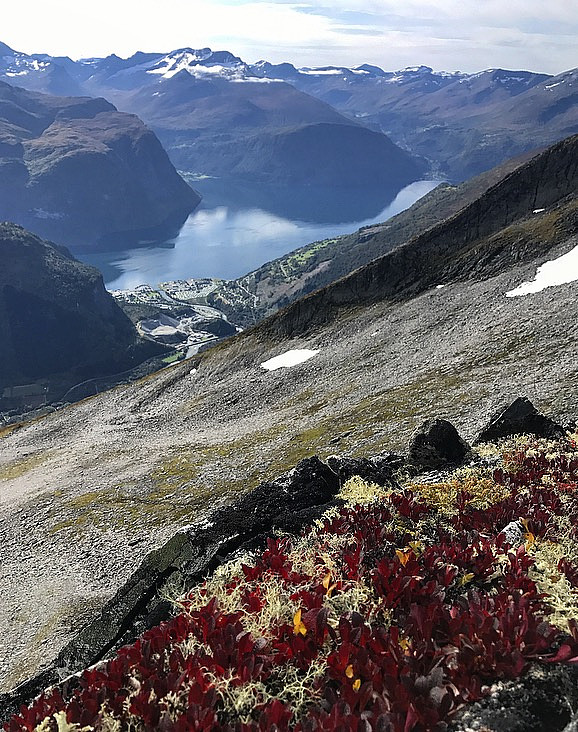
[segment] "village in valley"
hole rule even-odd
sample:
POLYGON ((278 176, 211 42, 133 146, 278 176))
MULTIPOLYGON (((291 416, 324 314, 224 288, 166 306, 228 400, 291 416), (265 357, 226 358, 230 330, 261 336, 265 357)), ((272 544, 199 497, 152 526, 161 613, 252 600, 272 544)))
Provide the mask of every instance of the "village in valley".
POLYGON ((156 289, 148 284, 142 284, 133 289, 111 291, 113 297, 135 323, 139 332, 142 336, 173 347, 181 357, 191 356, 223 339, 244 329, 236 322, 236 313, 250 311, 256 307, 258 298, 237 282, 213 278, 192 278, 159 283, 156 289))

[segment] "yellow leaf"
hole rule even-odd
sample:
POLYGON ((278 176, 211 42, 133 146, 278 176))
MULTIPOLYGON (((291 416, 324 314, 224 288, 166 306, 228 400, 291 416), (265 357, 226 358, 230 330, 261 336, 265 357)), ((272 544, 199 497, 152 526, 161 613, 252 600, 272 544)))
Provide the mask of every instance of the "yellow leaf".
POLYGON ((467 584, 473 580, 475 576, 473 573, 466 573, 465 575, 460 578, 459 583, 460 586, 463 586, 467 584))
POLYGON ((418 555, 422 553, 422 542, 418 541, 412 541, 410 542, 409 543, 409 547, 413 550, 416 555, 418 555))
POLYGON ((302 615, 301 608, 295 614, 293 619, 294 625, 294 631, 293 631, 295 635, 306 635, 307 630, 301 619, 302 615))
POLYGON ((322 584, 325 589, 328 590, 331 580, 331 574, 329 571, 324 578, 322 584))
POLYGON ((404 653, 408 654, 410 649, 410 641, 406 638, 400 638, 399 643, 400 647, 403 649, 404 653))
POLYGON ((352 686, 352 687, 354 691, 358 691, 361 685, 361 681, 358 677, 358 679, 356 679, 352 686))
POLYGON ((353 668, 353 667, 351 664, 347 666, 345 670, 345 674, 347 677, 348 678, 353 678, 354 673, 353 668))

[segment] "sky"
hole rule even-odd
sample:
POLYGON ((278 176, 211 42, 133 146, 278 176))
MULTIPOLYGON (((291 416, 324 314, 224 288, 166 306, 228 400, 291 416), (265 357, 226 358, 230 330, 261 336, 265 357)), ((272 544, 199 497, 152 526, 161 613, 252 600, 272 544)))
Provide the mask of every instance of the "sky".
POLYGON ((182 47, 227 49, 251 63, 263 58, 273 62, 289 61, 297 65, 356 65, 370 62, 390 71, 423 63, 439 70, 474 72, 488 68, 524 69, 555 74, 578 66, 578 0, 400 0, 97 0, 31 0, 4 4, 0 40, 15 49, 29 53, 48 53, 76 58, 116 54, 125 58, 138 50, 167 52, 182 47))

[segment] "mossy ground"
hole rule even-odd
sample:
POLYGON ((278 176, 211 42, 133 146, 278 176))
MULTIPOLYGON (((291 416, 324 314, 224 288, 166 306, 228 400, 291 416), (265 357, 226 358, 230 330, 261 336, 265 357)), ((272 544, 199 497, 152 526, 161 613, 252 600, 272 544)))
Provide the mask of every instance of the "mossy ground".
POLYGON ((0 480, 10 480, 21 477, 30 471, 38 467, 50 459, 53 455, 53 451, 46 451, 41 453, 35 453, 25 457, 13 460, 0 467, 0 480))

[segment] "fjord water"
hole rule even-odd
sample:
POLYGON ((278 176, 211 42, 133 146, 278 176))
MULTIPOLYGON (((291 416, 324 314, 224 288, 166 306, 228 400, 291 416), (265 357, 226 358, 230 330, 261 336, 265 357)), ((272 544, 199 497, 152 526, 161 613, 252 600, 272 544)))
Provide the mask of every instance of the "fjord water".
POLYGON ((144 282, 154 286, 167 280, 208 277, 235 279, 266 263, 308 243, 352 232, 363 226, 384 221, 407 208, 437 185, 439 181, 424 180, 415 182, 396 193, 362 191, 354 197, 349 190, 340 196, 334 192, 305 191, 299 196, 283 196, 284 191, 252 187, 236 190, 210 179, 193 184, 203 195, 203 203, 189 218, 174 239, 137 248, 79 255, 80 259, 97 267, 103 274, 108 290, 131 289, 144 282))

